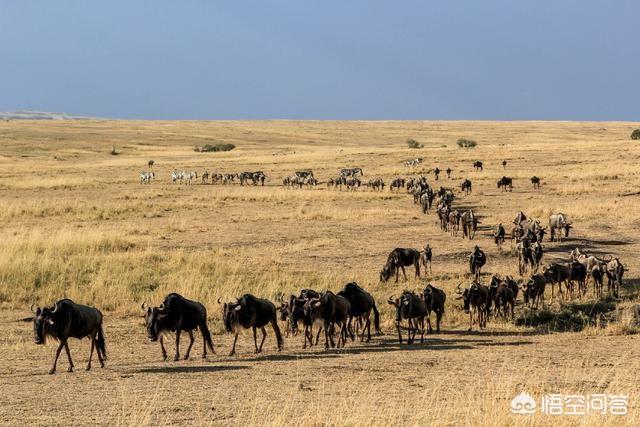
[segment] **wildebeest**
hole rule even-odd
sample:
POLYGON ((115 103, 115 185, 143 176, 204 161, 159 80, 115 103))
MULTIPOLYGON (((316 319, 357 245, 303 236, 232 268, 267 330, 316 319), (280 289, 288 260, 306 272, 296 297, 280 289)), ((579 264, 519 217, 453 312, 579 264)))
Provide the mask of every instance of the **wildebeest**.
POLYGON ((453 210, 449 212, 448 224, 448 228, 452 236, 457 236, 459 230, 461 214, 457 210, 453 210))
POLYGON ((493 236, 494 237, 494 241, 498 248, 500 250, 503 243, 504 243, 506 231, 501 223, 496 226, 496 229, 493 236))
POLYGON ((360 179, 356 178, 358 177, 352 176, 354 177, 349 177, 345 179, 345 184, 348 190, 354 190, 359 187, 360 187, 361 183, 360 179))
POLYGON ((275 305, 270 301, 266 299, 258 298, 250 294, 245 294, 234 302, 224 304, 222 310, 224 324, 226 332, 235 332, 233 344, 230 356, 235 354, 236 343, 239 333, 239 325, 245 329, 252 328, 254 340, 255 352, 257 353, 261 352, 267 334, 265 328, 266 324, 271 324, 276 337, 277 347, 278 351, 282 350, 283 342, 280 330, 277 321, 275 305), (260 346, 257 345, 257 330, 259 327, 262 332, 262 340, 260 346))
POLYGON ((407 160, 403 162, 405 166, 410 167, 418 165, 422 163, 423 162, 423 158, 415 158, 413 159, 407 160))
POLYGON ((540 189, 540 182, 541 182, 540 178, 536 176, 532 176, 531 178, 531 182, 534 189, 540 189))
POLYGON ((435 287, 428 283, 423 291, 423 296, 426 307, 426 319, 429 334, 433 332, 430 319, 430 315, 432 311, 436 314, 436 332, 440 333, 440 323, 445 311, 446 294, 443 290, 435 287))
POLYGON ((486 263, 486 255, 478 246, 474 246, 474 251, 469 258, 469 262, 470 272, 475 275, 476 282, 478 281, 481 273, 482 268, 486 263))
POLYGON ((153 161, 155 160, 149 160, 148 162, 148 166, 149 168, 153 168, 155 162, 153 161))
POLYGON ((472 241, 477 230, 477 227, 480 222, 475 214, 472 210, 468 210, 463 213, 460 218, 463 232, 463 237, 468 237, 472 241))
POLYGON ((503 169, 506 169, 507 164, 507 160, 503 160, 502 163, 503 169))
POLYGON ((487 286, 475 282, 470 285, 469 289, 460 290, 461 285, 458 285, 456 291, 460 296, 456 299, 462 299, 465 312, 469 313, 470 325, 468 330, 471 331, 473 324, 477 322, 480 329, 485 328, 489 309, 489 290, 487 286))
POLYGON ((52 307, 36 308, 33 320, 34 338, 35 344, 44 344, 47 337, 58 340, 59 344, 53 364, 48 374, 55 373, 57 363, 61 350, 65 348, 69 363, 68 372, 72 372, 74 365, 72 361, 68 344, 68 338, 82 339, 88 336, 91 341, 91 347, 89 360, 86 369, 90 371, 93 352, 95 347, 101 367, 104 367, 104 362, 107 358, 105 341, 103 329, 103 317, 101 312, 95 308, 75 303, 69 299, 63 299, 56 302, 52 307))
POLYGON ((437 181, 439 180, 439 176, 440 170, 437 166, 433 171, 435 176, 435 180, 437 181))
POLYGON ((359 174, 361 176, 363 176, 363 172, 361 168, 345 168, 340 171, 340 176, 346 177, 349 176, 354 176, 354 177, 359 174))
POLYGON ((544 308, 544 298, 545 286, 548 279, 542 274, 535 274, 524 284, 522 289, 523 293, 524 302, 530 304, 530 308, 533 308, 537 309, 539 303, 542 303, 542 307, 544 308))
POLYGON ((380 273, 380 282, 387 282, 395 271, 396 277, 395 283, 398 283, 399 272, 401 268, 406 281, 407 279, 405 270, 405 266, 409 266, 413 265, 415 269, 415 276, 420 278, 420 253, 418 250, 411 248, 395 248, 388 256, 387 262, 380 273))
POLYGON ((511 192, 513 188, 513 179, 510 177, 503 176, 500 180, 497 181, 497 187, 502 189, 502 191, 507 191, 511 192))
POLYGON ((377 191, 383 191, 385 186, 384 180, 382 178, 378 177, 377 178, 370 180, 367 184, 370 189, 377 191))
POLYGON ((558 284, 561 297, 562 297, 562 289, 561 285, 565 284, 570 297, 573 297, 573 286, 576 281, 578 285, 579 293, 583 294, 586 293, 586 280, 587 276, 586 267, 578 262, 562 263, 557 262, 552 264, 546 268, 543 268, 543 273, 548 282, 550 281, 556 284, 558 284))
POLYGON ((466 179, 462 182, 461 187, 461 191, 465 193, 465 195, 469 195, 472 191, 472 182, 468 179, 466 179))
POLYGON ((388 304, 395 306, 395 321, 398 334, 399 343, 402 344, 402 335, 401 331, 402 325, 402 321, 406 320, 408 324, 408 334, 407 343, 412 344, 419 329, 421 332, 421 343, 424 343, 424 321, 427 311, 427 307, 423 298, 411 291, 405 290, 399 298, 393 298, 393 296, 388 299, 388 304))
MULTIPOLYGON (((161 347, 163 359, 167 360, 167 353, 163 343, 163 334, 166 332, 174 332, 176 335, 176 346, 174 362, 180 359, 179 349, 180 335, 182 331, 187 332, 190 338, 190 342, 184 357, 187 360, 194 342, 193 330, 199 329, 203 338, 203 351, 202 358, 206 358, 207 348, 212 352, 214 352, 212 339, 207 326, 207 311, 203 304, 187 299, 176 293, 170 293, 165 298, 162 304, 158 307, 146 307, 145 322, 148 337, 151 342, 159 341, 161 347)), ((145 310, 145 303, 141 306, 145 310)))
POLYGON ((534 261, 531 246, 528 240, 522 239, 516 246, 516 251, 518 259, 518 270, 520 275, 524 275, 527 271, 530 264, 533 269, 534 265, 534 261))
POLYGON ((391 192, 392 191, 395 189, 395 190, 399 190, 405 186, 405 179, 400 177, 396 177, 398 178, 393 179, 389 187, 391 192))
POLYGON ((420 252, 420 258, 425 270, 425 275, 427 270, 427 265, 429 269, 429 273, 433 273, 431 268, 432 264, 432 249, 429 244, 426 244, 423 251, 420 252))
POLYGON ((451 179, 451 176, 452 170, 449 166, 446 170, 447 178, 450 179, 451 179))
POLYGON ((364 335, 366 330, 367 336, 366 342, 369 342, 371 338, 371 324, 370 315, 372 311, 374 315, 374 326, 376 334, 380 334, 380 316, 374 299, 372 295, 363 289, 355 282, 351 282, 346 284, 342 290, 337 295, 342 296, 348 300, 350 304, 348 324, 348 331, 353 341, 354 335, 352 327, 352 322, 355 317, 359 324, 360 319, 364 322, 361 333, 360 340, 364 342, 364 335))
POLYGON ((473 164, 474 169, 477 171, 483 171, 483 162, 479 161, 475 161, 473 164))
MULTIPOLYGON (((288 302, 281 299, 281 306, 276 309, 280 312, 280 320, 287 322, 286 330, 287 336, 290 332, 295 336, 298 331, 298 323, 302 320, 304 328, 304 335, 305 339, 303 348, 306 348, 308 341, 310 346, 314 345, 313 336, 313 323, 310 317, 304 314, 304 306, 310 298, 320 298, 320 293, 311 289, 302 289, 299 296, 291 295, 288 302)), ((317 344, 320 332, 323 331, 321 327, 316 336, 315 344, 317 344)))
POLYGON ((618 258, 613 258, 609 261, 607 261, 605 268, 605 274, 607 275, 608 281, 607 285, 609 293, 613 293, 615 297, 619 297, 619 289, 622 285, 622 283, 624 272, 628 270, 623 265, 618 258))
POLYGON ((540 241, 535 241, 537 242, 533 243, 532 250, 533 267, 535 272, 537 272, 540 266, 543 255, 543 249, 541 244, 540 241))
POLYGON ((325 349, 329 349, 329 341, 332 348, 336 346, 333 338, 333 334, 336 329, 336 326, 340 326, 340 334, 337 341, 337 347, 342 347, 346 344, 347 332, 347 326, 350 309, 350 302, 343 296, 334 294, 330 291, 324 291, 319 298, 312 298, 307 301, 304 307, 305 316, 309 316, 312 322, 323 321, 325 336, 325 349))
POLYGON ((494 282, 490 287, 490 294, 492 294, 495 307, 495 316, 500 315, 505 318, 509 315, 513 321, 514 316, 515 298, 515 292, 504 282, 500 282, 496 287, 492 287, 494 282))
POLYGON ((423 214, 427 214, 425 213, 431 208, 433 201, 435 197, 435 193, 433 191, 429 186, 420 196, 420 203, 423 214))
POLYGON ((295 175, 300 178, 314 177, 314 175, 312 171, 310 170, 303 170, 301 171, 297 171, 296 170, 295 175))
POLYGON ((553 242, 555 236, 557 241, 562 241, 562 231, 566 232, 565 233, 565 237, 569 238, 569 233, 572 226, 571 222, 568 220, 566 215, 562 213, 552 214, 549 218, 550 238, 553 242))

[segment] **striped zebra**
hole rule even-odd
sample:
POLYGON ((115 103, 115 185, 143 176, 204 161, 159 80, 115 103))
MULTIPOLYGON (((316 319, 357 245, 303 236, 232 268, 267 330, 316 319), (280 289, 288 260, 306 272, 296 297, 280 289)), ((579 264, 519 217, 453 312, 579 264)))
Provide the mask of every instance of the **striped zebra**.
POLYGON ((148 184, 152 181, 151 180, 155 179, 155 173, 153 172, 141 172, 140 175, 140 183, 143 184, 148 184))
POLYGON ((407 167, 411 167, 416 166, 422 163, 424 159, 420 158, 415 158, 413 159, 412 159, 404 161, 404 165, 407 167))

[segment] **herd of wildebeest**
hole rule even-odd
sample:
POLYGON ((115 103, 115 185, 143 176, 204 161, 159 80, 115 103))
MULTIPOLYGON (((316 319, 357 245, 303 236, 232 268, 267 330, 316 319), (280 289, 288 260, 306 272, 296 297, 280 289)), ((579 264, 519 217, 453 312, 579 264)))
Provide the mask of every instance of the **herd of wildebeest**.
MULTIPOLYGON (((481 284, 481 273, 488 260, 485 252, 476 244, 468 259, 471 282, 468 286, 458 285, 455 292, 469 318, 469 332, 475 324, 482 330, 492 315, 514 320, 516 303, 520 294, 524 304, 535 310, 544 305, 546 288, 551 287, 551 299, 556 298, 555 286, 560 300, 586 296, 590 280, 595 298, 604 296, 604 282, 606 278, 608 295, 618 297, 626 268, 617 257, 600 258, 575 248, 568 259, 541 266, 544 253, 542 243, 547 233, 551 241, 568 238, 573 225, 565 213, 555 213, 548 218, 548 226, 518 211, 508 235, 502 223, 496 225, 492 237, 499 250, 508 236, 515 250, 520 278, 493 274, 487 284, 481 284)), ((298 295, 280 296, 278 303, 248 294, 228 302, 218 299, 225 331, 235 333, 230 355, 234 355, 240 329, 252 329, 256 353, 260 353, 267 335, 266 327, 270 325, 274 332, 278 351, 283 348, 283 339, 278 322, 284 322, 286 336, 302 334, 304 341, 303 347, 317 345, 323 333, 325 349, 344 347, 349 340, 370 341, 372 321, 375 334, 380 334, 380 313, 374 297, 355 282, 349 282, 338 292, 302 289, 298 295), (259 345, 257 335, 259 329, 262 335, 259 345)), ((102 313, 97 309, 62 298, 50 307, 37 307, 32 318, 35 344, 43 344, 48 336, 59 342, 50 373, 54 373, 60 353, 64 348, 68 358, 70 373, 74 368, 68 344, 68 338, 90 338, 91 347, 87 371, 91 368, 94 349, 102 367, 107 358, 102 313)), ((215 349, 207 324, 207 308, 198 302, 171 292, 158 307, 142 304, 148 338, 153 342, 159 341, 164 361, 168 357, 162 338, 169 332, 175 333, 175 361, 180 359, 180 335, 185 332, 190 340, 183 358, 188 360, 194 341, 194 331, 199 330, 203 340, 202 358, 215 349)), ((480 223, 478 214, 471 209, 461 211, 455 208, 456 193, 452 188, 432 187, 424 175, 410 178, 397 177, 388 185, 391 191, 406 191, 423 213, 435 210, 443 232, 473 240, 480 223)), ((446 292, 427 282, 425 288, 418 292, 404 290, 400 296, 389 296, 387 303, 393 307, 399 343, 403 344, 403 331, 406 331, 406 342, 411 345, 419 332, 421 344, 426 333, 433 333, 431 314, 435 315, 435 333, 439 332, 445 310, 446 292)), ((421 277, 421 266, 430 272, 434 250, 426 243, 421 250, 410 248, 396 248, 391 251, 379 274, 380 281, 384 283, 394 277, 398 283, 400 271, 407 281, 405 267, 414 266, 416 277, 421 277)), ((267 175, 260 171, 231 174, 202 173, 202 182, 228 184, 237 181, 242 185, 264 185, 267 175)), ((362 185, 362 168, 347 168, 340 171, 338 177, 325 181, 328 187, 355 189, 362 185)), ((319 185, 311 170, 303 170, 283 179, 283 185, 292 187, 319 185)), ((188 184, 199 175, 195 172, 173 171, 171 175, 172 182, 188 184)), ((373 178, 364 185, 375 191, 383 191, 385 184, 382 178, 373 178)), ((503 176, 496 185, 504 191, 513 191, 513 178, 503 176)), ((154 178, 153 161, 149 161, 150 172, 141 172, 141 183, 150 183, 154 178)), ((472 180, 464 179, 460 186, 460 194, 467 197, 472 191, 472 180)), ((412 167, 422 163, 422 158, 405 161, 405 166, 412 167)), ((535 189, 540 189, 540 178, 533 176, 531 181, 535 189)), ((475 161, 473 166, 476 171, 483 172, 483 162, 475 161)), ((438 181, 440 170, 436 166, 432 171, 438 181)), ((452 168, 446 168, 447 177, 451 179, 452 168)), ((506 169, 507 161, 501 164, 506 169)))

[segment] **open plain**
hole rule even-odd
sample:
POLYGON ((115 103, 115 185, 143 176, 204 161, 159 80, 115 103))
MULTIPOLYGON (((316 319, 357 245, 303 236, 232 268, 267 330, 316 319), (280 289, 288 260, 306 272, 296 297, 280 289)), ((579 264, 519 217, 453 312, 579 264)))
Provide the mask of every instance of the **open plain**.
MULTIPOLYGON (((544 263, 566 258, 575 246, 599 256, 618 256, 628 269, 620 297, 614 301, 621 313, 640 301, 640 235, 640 192, 640 145, 628 137, 638 123, 596 122, 345 122, 313 121, 206 122, 80 121, 0 121, 0 422, 6 425, 104 424, 115 425, 226 424, 475 425, 640 425, 640 338, 625 316, 573 332, 555 332, 491 318, 487 330, 467 332, 468 319, 454 293, 457 284, 469 285, 468 256, 476 244, 486 251, 488 259, 482 279, 485 284, 494 272, 520 278, 509 240, 499 252, 492 239, 494 225, 502 222, 508 231, 518 210, 545 223, 551 213, 564 212, 573 222, 572 236, 561 242, 544 241, 544 263), (305 288, 340 290, 348 281, 356 281, 375 296, 381 311, 383 333, 369 343, 349 342, 345 349, 324 351, 322 345, 302 350, 302 336, 288 336, 283 351, 277 353, 270 329, 263 354, 254 354, 250 332, 240 336, 237 356, 227 357, 232 337, 223 333, 218 297, 226 301, 247 293, 276 300, 305 288), (34 345, 29 305, 49 305, 63 297, 99 308, 105 315, 108 366, 85 372, 89 341, 69 341, 77 372, 66 373, 66 358, 61 356, 56 375, 47 375, 56 347, 34 345), (190 361, 162 362, 159 346, 147 341, 140 303, 159 304, 168 292, 177 292, 207 305, 216 353, 202 361, 199 335, 190 361), (345 167, 362 167, 364 180, 425 175, 432 186, 452 187, 456 194, 455 207, 474 210, 481 218, 480 229, 473 242, 441 231, 434 210, 424 214, 405 191, 336 190, 322 184, 345 167), (442 334, 428 335, 425 344, 398 345, 389 297, 405 289, 422 290, 427 280, 448 293, 442 334), (630 395, 627 416, 516 415, 510 412, 510 401, 523 390, 538 399, 548 393, 630 395), (379 283, 379 272, 394 247, 422 248, 426 242, 434 249, 433 272, 418 281, 407 268, 408 281, 379 283), (265 186, 254 186, 171 183, 172 170, 223 173, 263 170, 268 177, 265 186), (282 178, 309 168, 322 183, 315 188, 283 188, 282 178), (231 152, 196 153, 193 147, 223 142, 237 145, 231 152), (156 177, 150 184, 140 184, 139 176, 153 158, 156 177), (513 192, 500 192, 495 183, 503 174, 514 178, 513 192), (470 150, 456 146, 457 138, 471 138, 479 144, 470 150), (465 177, 473 182, 473 193, 466 197, 458 190, 465 177), (443 172, 436 183, 431 169, 453 169, 451 180, 443 172), (409 168, 402 161, 421 156, 424 164, 409 168), (529 180, 534 175, 542 179, 541 189, 534 191, 529 180), (484 161, 484 172, 473 170, 474 160, 484 161), (407 148, 408 137, 425 147, 407 148)), ((563 309, 547 290, 546 305, 554 313, 563 309)), ((580 303, 595 304, 592 286, 580 303)), ((525 309, 520 296, 515 315, 521 318, 525 309)))

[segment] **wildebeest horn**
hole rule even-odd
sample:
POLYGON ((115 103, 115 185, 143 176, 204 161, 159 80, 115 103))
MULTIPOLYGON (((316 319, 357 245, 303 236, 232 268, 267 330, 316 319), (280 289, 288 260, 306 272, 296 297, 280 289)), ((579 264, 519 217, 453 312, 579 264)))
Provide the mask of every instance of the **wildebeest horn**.
POLYGON ((394 302, 395 299, 393 295, 389 297, 388 302, 390 304, 395 304, 395 300, 394 302))
POLYGON ((221 297, 219 297, 217 301, 218 304, 221 304, 221 297))
POLYGON ((33 309, 33 308, 35 304, 36 303, 32 303, 30 307, 30 311, 34 311, 35 312, 33 309))
POLYGON ((159 309, 160 310, 164 310, 165 306, 164 302, 160 304, 159 309))
POLYGON ((461 289, 459 288, 461 288, 461 284, 458 284, 456 289, 456 293, 461 294, 463 293, 461 289))
POLYGON ((56 302, 54 306, 54 308, 51 313, 52 313, 52 314, 57 312, 58 307, 58 303, 56 302))
POLYGON ((147 307, 145 307, 146 303, 144 301, 141 305, 141 309, 143 310, 147 307))
POLYGON ((425 293, 430 295, 432 292, 432 290, 430 286, 428 284, 426 288, 425 287, 424 293, 425 293))

